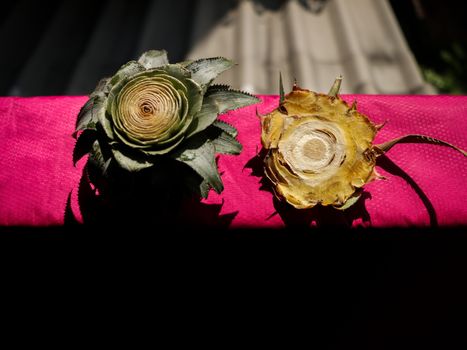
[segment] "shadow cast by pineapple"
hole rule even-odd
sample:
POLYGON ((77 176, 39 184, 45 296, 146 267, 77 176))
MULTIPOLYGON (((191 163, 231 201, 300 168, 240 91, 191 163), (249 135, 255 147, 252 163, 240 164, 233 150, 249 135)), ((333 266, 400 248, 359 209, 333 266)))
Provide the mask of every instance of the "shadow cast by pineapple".
MULTIPOLYGON (((203 181, 193 170, 182 163, 166 160, 162 171, 156 168, 150 168, 132 174, 117 167, 109 169, 109 176, 106 181, 100 181, 97 186, 89 181, 89 173, 85 166, 77 190, 77 199, 83 225, 115 227, 145 227, 149 231, 168 230, 176 230, 200 227, 200 228, 227 229, 238 212, 219 215, 223 204, 210 204, 202 203, 200 196, 192 193, 191 189, 182 185, 189 176, 191 182, 203 181)), ((72 193, 69 194, 65 214, 65 225, 72 225, 81 224, 72 210, 72 193)))

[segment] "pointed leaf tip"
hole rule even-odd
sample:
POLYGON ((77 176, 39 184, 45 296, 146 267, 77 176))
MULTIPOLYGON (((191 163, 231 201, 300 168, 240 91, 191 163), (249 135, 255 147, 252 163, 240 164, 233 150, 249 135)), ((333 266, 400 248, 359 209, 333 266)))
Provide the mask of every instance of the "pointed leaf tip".
POLYGON ((379 124, 375 125, 376 130, 379 131, 386 125, 388 121, 386 119, 384 122, 379 124))
POLYGON ((232 136, 235 137, 237 136, 238 132, 236 128, 228 123, 220 120, 215 120, 217 121, 214 121, 213 125, 222 130, 226 132, 232 136))
POLYGON ((87 129, 80 135, 75 144, 72 157, 73 159, 73 165, 76 166, 76 163, 93 149, 93 145, 97 138, 97 133, 93 130, 87 129))
POLYGON ((292 90, 297 90, 298 88, 297 78, 294 77, 294 80, 292 90))
POLYGON ((280 96, 279 105, 282 105, 284 101, 285 97, 285 95, 284 90, 282 76, 280 71, 279 78, 279 90, 280 96))
POLYGON ((337 97, 337 96, 339 93, 343 77, 341 76, 343 75, 339 75, 335 80, 328 94, 329 96, 333 97, 337 97))
POLYGON ((361 190, 357 190, 352 196, 350 196, 344 204, 340 206, 334 206, 335 209, 341 210, 345 210, 357 203, 360 198, 362 194, 362 192, 361 190))
POLYGON ((172 155, 173 158, 190 166, 197 174, 201 176, 204 181, 218 193, 223 192, 223 184, 217 169, 217 165, 215 161, 215 154, 216 150, 214 144, 209 141, 203 143, 199 143, 199 140, 193 140, 193 142, 187 144, 186 149, 178 151, 172 155))
POLYGON ((216 153, 227 154, 237 155, 241 153, 243 147, 236 139, 226 132, 222 131, 216 138, 211 140, 215 148, 216 153))

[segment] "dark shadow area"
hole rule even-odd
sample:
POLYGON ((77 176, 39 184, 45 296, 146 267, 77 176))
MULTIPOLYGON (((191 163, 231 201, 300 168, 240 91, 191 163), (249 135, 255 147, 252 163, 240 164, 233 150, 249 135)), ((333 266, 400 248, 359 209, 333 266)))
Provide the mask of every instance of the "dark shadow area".
POLYGON ((414 190, 420 198, 424 205, 426 209, 430 219, 430 226, 434 228, 438 227, 437 215, 433 206, 429 199, 423 191, 413 179, 403 170, 398 166, 389 158, 385 155, 382 155, 378 160, 377 165, 386 171, 405 180, 414 190))
POLYGON ((274 207, 287 227, 295 229, 303 229, 312 225, 319 228, 324 227, 328 229, 351 228, 354 221, 361 219, 363 224, 370 224, 371 220, 368 212, 365 206, 365 201, 371 198, 371 194, 365 191, 364 191, 357 203, 345 210, 337 210, 332 207, 316 206, 310 209, 297 209, 286 203, 280 201, 274 196, 274 207))
POLYGON ((5 2, 0 13, 0 41, 2 44, 2 53, 0 57, 0 95, 7 95, 9 91, 13 86, 22 69, 26 64, 38 46, 42 36, 53 16, 60 1, 39 2, 37 1, 15 1, 5 2))
MULTIPOLYGON (((276 211, 269 216, 279 215, 288 229, 305 229, 311 226, 331 230, 337 228, 351 228, 354 221, 361 219, 362 225, 367 225, 371 223, 370 216, 365 206, 365 201, 371 198, 371 194, 364 190, 358 202, 346 210, 338 210, 332 207, 316 206, 310 209, 297 209, 290 205, 284 201, 280 201, 275 195, 273 198, 273 203, 276 211)), ((266 151, 262 149, 259 154, 250 159, 245 165, 245 169, 251 169, 251 176, 260 178, 260 185, 259 190, 270 192, 274 194, 270 181, 264 176, 263 169, 263 161, 266 151)))
POLYGON ((56 95, 63 94, 67 86, 69 80, 82 53, 86 48, 87 42, 92 35, 95 24, 100 15, 102 2, 97 2, 86 0, 78 2, 68 0, 61 2, 43 2, 22 1, 23 8, 18 11, 15 18, 9 18, 9 22, 0 35, 0 41, 3 41, 3 36, 8 37, 7 44, 3 49, 10 54, 5 57, 6 62, 0 65, 3 75, 3 70, 9 71, 13 67, 11 71, 7 76, 10 83, 7 91, 3 88, 1 94, 7 94, 24 96, 41 95, 56 95), (24 21, 23 16, 30 16, 35 19, 29 23, 24 21), (29 48, 17 50, 22 47, 23 43, 29 48))
MULTIPOLYGON (((212 1, 192 0, 141 0, 136 3, 130 0, 104 0, 100 1, 84 0, 50 0, 44 1, 21 0, 5 3, 0 14, 0 41, 2 45, 2 55, 0 55, 0 96, 86 95, 92 91, 100 79, 114 74, 121 65, 140 56, 145 51, 152 49, 166 49, 171 62, 179 62, 184 60, 194 45, 204 39, 212 28, 230 20, 228 15, 239 3, 235 0, 217 2, 214 7, 212 1)), ((256 9, 278 10, 285 4, 285 0, 254 0, 256 9)), ((327 2, 323 0, 303 1, 299 3, 308 10, 319 13, 327 2)))
MULTIPOLYGON (((305 347, 324 349, 465 349, 464 324, 467 291, 464 275, 467 258, 465 251, 466 239, 454 239, 451 231, 446 231, 447 236, 433 235, 434 230, 424 230, 414 239, 414 229, 403 229, 398 232, 383 230, 345 232, 346 239, 335 239, 337 234, 321 231, 304 239, 290 238, 278 240, 278 233, 263 231, 264 238, 271 234, 274 239, 264 239, 257 244, 244 240, 236 244, 224 239, 208 244, 203 240, 190 240, 189 244, 161 245, 160 236, 182 236, 168 229, 159 234, 134 230, 121 234, 111 231, 86 233, 84 226, 64 249, 63 244, 47 239, 41 244, 43 230, 37 229, 31 248, 39 258, 25 270, 36 273, 39 282, 44 280, 44 270, 64 272, 53 277, 61 285, 69 281, 70 289, 81 294, 78 307, 99 295, 95 290, 104 285, 109 286, 104 297, 114 296, 108 307, 115 308, 115 298, 129 301, 123 305, 140 310, 155 297, 158 316, 169 322, 167 334, 184 332, 193 343, 208 326, 210 331, 225 339, 232 339, 234 344, 260 342, 286 348, 305 347), (46 268, 40 265, 48 258, 54 261, 46 268), (182 313, 185 322, 174 328, 172 323, 179 322, 182 313), (52 249, 64 255, 57 259, 51 253, 52 249), (70 268, 69 260, 75 260, 76 268, 70 268)), ((2 234, 3 240, 7 236, 22 240, 21 232, 10 230, 10 235, 2 234)), ((18 255, 10 262, 16 266, 26 252, 22 246, 22 255, 18 255)), ((25 274, 20 272, 19 277, 24 280, 25 274)), ((202 232, 193 235, 206 237, 202 232)))
MULTIPOLYGON (((130 60, 138 58, 141 53, 150 49, 166 49, 172 62, 183 61, 192 44, 192 24, 196 19, 195 9, 200 1, 182 0, 172 1, 166 0, 160 1, 142 0, 137 2, 126 0, 109 0, 97 1, 85 0, 45 1, 21 0, 3 5, 0 17, 0 42, 2 42, 2 54, 0 58, 0 95, 32 96, 49 95, 78 95, 89 94, 101 78, 112 75, 122 65, 130 60)), ((204 35, 210 28, 206 27, 197 34, 204 35)))
MULTIPOLYGON (((351 348, 366 349, 388 349, 401 348, 405 349, 424 348, 435 349, 440 348, 461 349, 467 345, 459 320, 463 317, 467 303, 462 295, 467 291, 467 285, 461 277, 466 258, 462 252, 462 248, 454 246, 455 239, 448 244, 442 240, 416 240, 418 241, 390 243, 386 250, 379 246, 372 246, 374 256, 364 250, 359 251, 366 263, 359 264, 361 273, 352 272, 358 281, 358 293, 353 300, 351 309, 337 330, 330 349, 347 347, 352 344, 351 348)), ((349 264, 356 268, 356 264, 349 259, 349 264)))
POLYGON ((21 0, 3 5, 0 17, 0 41, 2 45, 2 54, 0 58, 0 95, 29 96, 54 95, 80 95, 89 94, 101 78, 113 75, 120 66, 129 61, 138 58, 141 53, 150 49, 166 49, 171 62, 183 61, 193 44, 204 37, 217 22, 223 19, 225 14, 238 3, 233 0, 223 2, 223 6, 216 6, 215 14, 203 1, 181 0, 174 1, 166 0, 159 1, 143 0, 136 2, 129 0, 105 0, 96 2, 89 0, 41 1, 21 0))
POLYGON ((465 94, 467 90, 467 28, 465 24, 465 13, 467 13, 467 3, 463 1, 457 1, 449 0, 441 2, 436 0, 419 0, 405 1, 389 0, 406 39, 420 66, 425 79, 437 88, 441 93, 456 94, 465 94))
MULTIPOLYGON (((159 164, 163 170, 152 168, 140 171, 136 173, 130 173, 116 166, 108 168, 108 178, 90 179, 89 166, 84 167, 78 190, 78 202, 84 225, 90 227, 115 229, 122 228, 141 229, 155 234, 163 232, 168 229, 173 232, 184 230, 193 230, 197 228, 216 229, 227 229, 238 212, 220 215, 223 204, 208 204, 200 202, 200 197, 192 193, 184 185, 188 176, 198 180, 198 175, 184 164, 174 161, 160 161, 159 164)), ((71 228, 79 226, 71 208, 71 195, 70 193, 65 211, 65 225, 71 228)))

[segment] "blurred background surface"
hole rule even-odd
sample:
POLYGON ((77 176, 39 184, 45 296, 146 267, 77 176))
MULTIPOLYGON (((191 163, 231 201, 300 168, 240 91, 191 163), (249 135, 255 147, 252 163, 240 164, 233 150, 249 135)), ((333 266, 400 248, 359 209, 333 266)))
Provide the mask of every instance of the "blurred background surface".
POLYGON ((222 56, 234 59, 238 65, 220 77, 218 82, 259 94, 278 94, 278 72, 282 72, 286 89, 296 78, 300 86, 318 91, 327 92, 334 78, 341 73, 344 77, 342 93, 410 94, 461 93, 466 92, 465 46, 466 31, 462 17, 466 12, 465 2, 424 0, 207 0, 115 0, 45 1, 19 0, 5 3, 0 14, 0 95, 34 96, 39 95, 81 95, 90 93, 100 78, 111 75, 124 63, 136 58, 147 49, 166 49, 172 62, 203 57, 222 56))

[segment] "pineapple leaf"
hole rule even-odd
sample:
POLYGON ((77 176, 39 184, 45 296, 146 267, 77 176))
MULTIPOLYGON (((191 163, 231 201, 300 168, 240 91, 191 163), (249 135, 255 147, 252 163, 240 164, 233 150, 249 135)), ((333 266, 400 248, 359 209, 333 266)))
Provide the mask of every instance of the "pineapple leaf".
POLYGON ((116 84, 122 80, 134 75, 145 70, 145 68, 143 65, 136 61, 129 61, 129 62, 123 65, 111 79, 110 81, 110 85, 112 86, 116 84))
POLYGON ((360 198, 362 194, 362 189, 358 190, 351 195, 343 205, 339 206, 334 206, 335 209, 341 210, 345 210, 357 203, 360 198))
POLYGON ((205 95, 201 109, 195 116, 195 120, 187 132, 187 138, 199 132, 204 130, 216 120, 218 115, 226 112, 259 102, 259 98, 244 92, 234 90, 230 90, 227 86, 221 85, 216 85, 209 88, 205 95))
POLYGON ((460 152, 465 156, 467 156, 467 152, 451 144, 444 141, 433 138, 428 136, 416 134, 410 134, 386 142, 382 144, 376 145, 374 146, 379 153, 385 153, 389 151, 392 147, 398 143, 424 143, 441 145, 449 147, 460 152))
POLYGON ((337 97, 337 96, 339 93, 343 77, 340 74, 335 80, 329 92, 328 93, 329 96, 333 97, 337 97))
POLYGON ((209 140, 203 142, 203 138, 197 137, 190 140, 185 144, 182 150, 172 154, 173 158, 190 166, 195 172, 201 176, 204 181, 218 193, 221 193, 223 189, 222 181, 218 172, 215 160, 215 154, 216 150, 214 144, 209 140))
POLYGON ((167 51, 163 50, 150 50, 142 54, 138 60, 138 62, 142 65, 147 69, 151 69, 167 65, 169 62, 167 54, 167 51))
POLYGON ((209 58, 196 60, 187 65, 186 68, 190 71, 192 75, 192 79, 202 86, 204 92, 214 80, 218 75, 232 67, 234 64, 234 62, 225 58, 221 57, 215 57, 209 58))
POLYGON ((213 85, 208 89, 204 98, 208 98, 209 102, 214 103, 218 109, 220 114, 260 102, 260 99, 253 95, 249 93, 237 90, 231 89, 225 85, 213 85))
POLYGON ((177 63, 179 64, 185 68, 189 65, 195 61, 193 60, 187 60, 183 61, 177 63))
POLYGON ((93 145, 97 138, 97 134, 94 130, 86 129, 80 136, 77 140, 74 147, 73 152, 73 165, 76 166, 76 163, 84 156, 92 150, 93 145))
POLYGON ((205 199, 208 197, 208 194, 211 187, 208 182, 204 179, 198 174, 193 171, 188 174, 186 174, 184 179, 185 185, 189 190, 194 192, 200 196, 201 197, 205 199))
MULTIPOLYGON (((240 154, 242 149, 242 145, 234 138, 236 137, 224 130, 224 126, 220 123, 221 127, 219 127, 213 124, 209 127, 203 133, 199 134, 201 138, 204 137, 210 140, 213 144, 217 153, 228 154, 240 154), (205 136, 201 136, 204 134, 205 136)), ((229 128, 229 132, 232 129, 237 130, 225 123, 229 128)))
POLYGON ((159 68, 161 70, 166 72, 171 76, 175 77, 176 79, 183 80, 187 78, 190 78, 190 72, 186 68, 181 65, 177 63, 175 64, 167 64, 166 66, 159 68))
POLYGON ((102 151, 99 141, 96 140, 93 144, 86 165, 83 169, 83 175, 84 173, 92 184, 97 185, 101 182, 108 177, 108 171, 111 161, 111 157, 106 157, 106 152, 102 151))
POLYGON ((284 90, 282 76, 280 72, 279 79, 279 90, 280 96, 279 105, 282 105, 285 99, 285 95, 284 90))
POLYGON ((186 133, 187 137, 188 138, 204 130, 216 120, 218 115, 218 110, 214 104, 210 103, 205 103, 208 101, 204 98, 203 104, 200 110, 196 115, 192 123, 189 127, 186 133))
POLYGON ((212 138, 212 142, 215 147, 215 149, 217 153, 226 154, 232 154, 237 155, 241 153, 242 149, 242 145, 233 137, 229 134, 223 131, 221 132, 220 132, 217 138, 213 139, 212 138))
POLYGON ((75 128, 75 133, 74 131, 73 136, 76 138, 78 131, 83 130, 84 130, 92 118, 92 114, 91 111, 94 104, 94 98, 90 98, 80 110, 79 114, 78 115, 75 128))
POLYGON ((73 135, 76 139, 78 131, 88 129, 96 130, 96 124, 98 120, 99 111, 104 108, 104 102, 105 100, 103 94, 98 94, 88 100, 85 104, 81 109, 78 115, 76 125, 75 131, 73 135))
POLYGON ((139 158, 139 159, 134 156, 131 157, 126 155, 118 149, 112 149, 113 156, 121 168, 131 172, 135 172, 153 166, 153 163, 143 159, 139 158))
POLYGON ((205 199, 208 197, 208 194, 211 187, 208 182, 204 178, 201 183, 200 183, 198 187, 199 187, 198 191, 201 197, 205 199))
POLYGON ((238 133, 237 129, 233 126, 225 122, 220 120, 216 120, 213 124, 213 125, 227 133, 233 137, 235 137, 239 134, 238 133))
POLYGON ((91 98, 95 96, 102 95, 102 93, 107 94, 110 90, 111 87, 109 83, 110 83, 111 78, 109 78, 107 77, 100 80, 97 85, 93 92, 90 96, 91 98))

